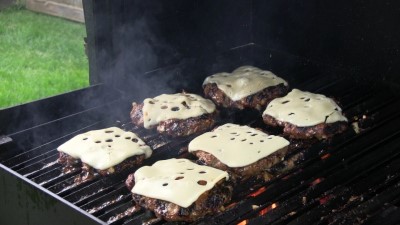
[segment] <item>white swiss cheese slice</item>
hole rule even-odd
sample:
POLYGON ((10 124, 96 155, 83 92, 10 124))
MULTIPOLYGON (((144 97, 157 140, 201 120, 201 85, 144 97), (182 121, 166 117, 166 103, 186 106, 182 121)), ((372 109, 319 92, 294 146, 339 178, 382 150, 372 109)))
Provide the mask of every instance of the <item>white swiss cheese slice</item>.
POLYGON ((163 94, 154 98, 148 98, 144 100, 143 111, 144 127, 148 129, 162 121, 170 119, 187 119, 193 117, 197 117, 206 114, 213 113, 216 108, 214 104, 211 100, 205 99, 198 95, 185 93, 178 93, 176 94, 163 94))
POLYGON ((218 73, 207 77, 203 83, 203 85, 211 83, 215 83, 219 89, 223 91, 228 97, 234 101, 237 101, 243 98, 256 93, 264 89, 269 87, 278 85, 283 84, 287 87, 287 82, 281 78, 269 71, 262 70, 258 68, 251 66, 243 66, 238 68, 231 73, 218 73))
POLYGON ((246 126, 242 126, 235 124, 230 124, 228 123, 210 132, 205 133, 192 140, 189 144, 189 151, 191 152, 201 150, 209 153, 215 156, 220 161, 230 167, 242 167, 247 166, 275 152, 288 146, 290 142, 283 138, 278 136, 270 135, 256 129, 246 126))
POLYGON ((294 88, 290 93, 283 97, 275 99, 269 103, 263 115, 269 115, 282 122, 288 122, 297 126, 302 127, 312 126, 323 123, 332 123, 340 121, 347 121, 347 118, 342 115, 342 110, 332 99, 320 94, 316 94, 308 92, 304 92, 294 88))
POLYGON ((117 127, 111 127, 104 129, 90 131, 76 136, 58 147, 58 151, 63 152, 73 157, 78 159, 96 169, 101 170, 107 169, 116 165, 128 158, 132 156, 145 154, 146 159, 152 155, 152 149, 144 143, 137 135, 131 132, 127 132, 117 127))
POLYGON ((222 179, 229 179, 228 173, 221 170, 206 166, 200 166, 186 159, 175 159, 171 159, 158 161, 151 166, 144 166, 137 170, 134 175, 135 179, 135 185, 131 191, 136 194, 142 195, 148 197, 167 201, 178 205, 182 207, 187 208, 196 201, 201 194, 213 188, 216 183, 222 179))

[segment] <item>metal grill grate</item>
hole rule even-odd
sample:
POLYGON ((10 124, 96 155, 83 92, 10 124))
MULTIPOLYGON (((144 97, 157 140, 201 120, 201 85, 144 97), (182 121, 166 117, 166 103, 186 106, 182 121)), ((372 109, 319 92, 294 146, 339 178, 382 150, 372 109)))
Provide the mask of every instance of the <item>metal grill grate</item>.
MULTIPOLYGON (((273 169, 277 174, 276 178, 267 182, 252 181, 244 184, 235 191, 233 202, 224 213, 196 222, 200 224, 308 224, 314 223, 327 224, 358 223, 368 221, 372 222, 385 213, 396 211, 400 201, 400 154, 398 150, 400 135, 398 128, 400 124, 399 110, 400 100, 384 90, 377 91, 363 87, 346 78, 337 79, 333 76, 317 77, 319 76, 292 85, 297 88, 321 93, 334 97, 339 100, 347 117, 354 121, 356 120, 363 131, 358 135, 351 129, 328 142, 318 142, 306 148, 301 147, 288 157, 302 157, 291 171, 282 171, 282 164, 273 169)), ((67 135, 49 141, 42 145, 20 151, 13 154, 7 153, 1 163, 93 215, 106 222, 112 220, 111 224, 140 224, 152 217, 144 209, 116 219, 115 216, 124 212, 133 206, 130 193, 123 184, 126 178, 133 170, 106 177, 95 176, 92 180, 76 185, 73 179, 82 171, 78 169, 64 174, 60 165, 55 162, 58 156, 56 147, 75 135, 90 130, 116 125, 139 134, 154 150, 154 155, 146 161, 147 166, 158 160, 173 157, 192 157, 182 150, 192 138, 167 138, 136 127, 126 121, 115 124, 116 119, 101 121, 88 121, 86 126, 67 135)), ((244 115, 248 112, 242 112, 238 115, 232 114, 218 122, 236 122, 266 129, 259 118, 244 115)), ((171 224, 164 221, 156 221, 157 224, 171 224)), ((50 124, 47 126, 57 126, 57 124, 50 124)), ((129 104, 127 101, 118 104, 129 104)), ((76 115, 75 119, 84 115, 76 115)), ((62 120, 55 123, 63 123, 62 120)))

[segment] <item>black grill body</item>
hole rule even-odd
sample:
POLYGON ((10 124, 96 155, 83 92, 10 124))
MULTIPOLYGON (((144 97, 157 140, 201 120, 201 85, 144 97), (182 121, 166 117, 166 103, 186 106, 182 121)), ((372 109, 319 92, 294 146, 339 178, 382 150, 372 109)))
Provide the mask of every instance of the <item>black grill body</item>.
MULTIPOLYGON (((326 3, 315 1, 202 1, 136 1, 108 0, 100 1, 84 0, 90 70, 91 87, 0 111, 0 210, 0 224, 113 224, 141 224, 152 216, 143 210, 116 220, 112 218, 133 206, 129 192, 124 186, 125 177, 136 169, 108 177, 98 177, 80 185, 74 185, 74 178, 80 170, 64 175, 56 162, 58 146, 77 134, 90 130, 116 126, 138 133, 155 151, 153 156, 144 163, 149 165, 158 160, 173 157, 191 157, 182 150, 193 137, 171 139, 133 126, 129 121, 130 102, 164 93, 171 93, 183 90, 201 94, 201 84, 206 76, 216 72, 229 71, 241 65, 251 65, 270 70, 287 80, 291 87, 324 94, 338 100, 350 122, 358 125, 360 133, 351 129, 328 142, 318 142, 306 147, 302 147, 287 158, 301 156, 292 170, 283 172, 277 178, 267 182, 247 182, 234 193, 233 204, 225 213, 201 220, 196 224, 383 224, 399 224, 400 189, 399 152, 400 138, 398 128, 400 124, 398 85, 400 39, 399 35, 400 7, 396 1, 371 2, 361 1, 326 3)), ((256 112, 230 112, 218 123, 233 122, 267 129, 256 112)), ((159 220, 156 224, 171 224, 159 220)))

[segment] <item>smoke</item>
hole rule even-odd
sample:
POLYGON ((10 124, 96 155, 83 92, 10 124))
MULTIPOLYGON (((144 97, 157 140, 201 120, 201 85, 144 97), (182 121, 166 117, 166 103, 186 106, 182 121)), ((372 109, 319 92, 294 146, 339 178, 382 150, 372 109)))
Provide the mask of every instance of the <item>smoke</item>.
POLYGON ((179 71, 172 68, 165 70, 161 73, 157 73, 160 68, 179 62, 180 55, 164 39, 159 29, 156 24, 154 16, 163 10, 159 7, 152 7, 152 13, 150 16, 146 11, 138 16, 127 16, 125 23, 121 25, 114 30, 112 35, 113 47, 112 52, 115 56, 111 58, 109 52, 103 52, 100 56, 104 64, 110 66, 100 72, 103 79, 102 83, 113 86, 121 91, 126 98, 131 98, 135 100, 147 97, 152 97, 156 94, 176 92, 170 81, 174 81, 179 71))

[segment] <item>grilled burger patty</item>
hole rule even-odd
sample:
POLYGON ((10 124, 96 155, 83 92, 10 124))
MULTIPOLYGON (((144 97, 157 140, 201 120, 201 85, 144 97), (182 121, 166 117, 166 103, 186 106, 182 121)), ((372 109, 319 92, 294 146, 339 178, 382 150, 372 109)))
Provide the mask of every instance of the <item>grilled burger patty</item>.
POLYGON ((118 173, 127 168, 136 166, 142 163, 144 159, 150 157, 152 153, 151 148, 144 143, 136 134, 116 127, 107 128, 98 130, 92 130, 75 136, 57 148, 59 155, 58 162, 65 166, 64 171, 67 172, 71 169, 82 167, 83 175, 83 179, 93 176, 97 172, 103 176, 115 173, 118 173))
POLYGON ((221 90, 218 88, 217 84, 213 83, 208 83, 203 86, 205 96, 212 99, 214 103, 220 106, 228 108, 236 108, 240 109, 249 108, 254 108, 258 110, 264 109, 267 104, 272 100, 278 97, 284 96, 288 92, 289 88, 283 84, 268 87, 254 94, 248 96, 236 101, 234 101, 229 97, 221 90))
POLYGON ((265 114, 263 116, 263 121, 268 125, 276 127, 277 126, 283 127, 283 132, 291 138, 298 139, 310 139, 314 138, 321 139, 327 139, 332 137, 336 134, 342 133, 346 130, 348 126, 347 122, 341 121, 336 122, 332 123, 321 123, 313 126, 301 127, 295 125, 290 123, 277 120, 273 117, 265 114))
MULTIPOLYGON (((215 112, 207 114, 202 115, 197 117, 193 117, 186 119, 170 119, 160 122, 157 126, 157 131, 160 133, 169 135, 174 137, 183 136, 187 136, 196 133, 206 131, 214 125, 216 118, 218 114, 216 110, 215 112)), ((132 121, 135 125, 143 127, 143 104, 132 103, 132 109, 130 114, 132 121)))
MULTIPOLYGON (((192 222, 204 217, 204 216, 218 213, 224 210, 224 205, 228 203, 231 199, 232 193, 233 188, 229 181, 221 180, 212 188, 208 191, 204 192, 193 204, 186 208, 180 206, 176 204, 166 201, 148 197, 132 193, 133 199, 136 203, 136 204, 154 212, 157 217, 169 221, 181 221, 192 222)), ((134 175, 132 174, 127 177, 126 185, 130 191, 134 186, 134 175)))
POLYGON ((271 167, 283 161, 285 157, 291 150, 289 141, 279 136, 269 135, 258 129, 243 125, 228 123, 214 129, 213 131, 205 133, 197 137, 190 142, 187 150, 198 157, 198 163, 204 165, 219 169, 228 172, 235 181, 243 181, 249 178, 263 178, 268 179, 270 174, 268 172, 271 167))
POLYGON ((59 155, 58 162, 64 166, 68 169, 81 167, 84 174, 84 176, 89 176, 87 177, 93 176, 95 172, 96 172, 103 176, 112 175, 110 174, 118 173, 128 168, 130 168, 141 165, 145 158, 145 154, 140 155, 136 155, 128 158, 120 163, 116 165, 103 170, 94 169, 94 168, 78 159, 74 158, 71 156, 63 152, 59 152, 59 155))
POLYGON ((294 89, 285 96, 275 99, 268 104, 263 114, 263 120, 267 125, 284 127, 283 128, 284 133, 291 138, 298 139, 313 139, 311 138, 324 139, 330 138, 335 134, 343 132, 347 127, 348 119, 343 114, 341 108, 334 99, 326 97, 325 95, 313 93, 296 89, 294 89))
POLYGON ((193 154, 197 156, 200 164, 202 164, 229 172, 234 178, 233 179, 237 181, 243 181, 251 177, 261 178, 266 177, 268 169, 280 162, 282 162, 285 156, 289 152, 288 147, 281 149, 266 157, 261 159, 256 162, 244 167, 238 167, 232 168, 223 163, 219 160, 213 155, 207 152, 200 150, 192 152, 193 154))

